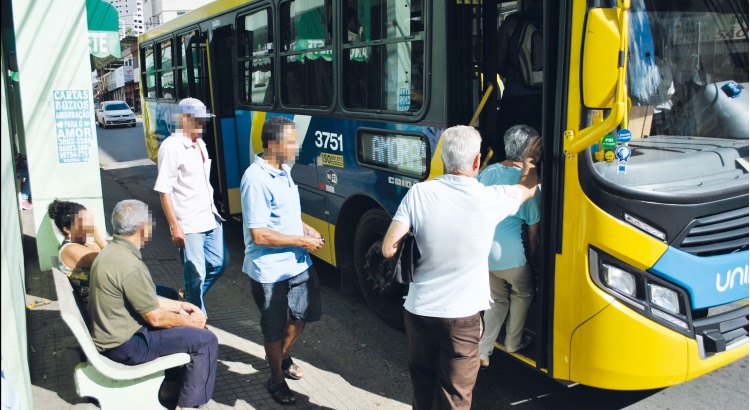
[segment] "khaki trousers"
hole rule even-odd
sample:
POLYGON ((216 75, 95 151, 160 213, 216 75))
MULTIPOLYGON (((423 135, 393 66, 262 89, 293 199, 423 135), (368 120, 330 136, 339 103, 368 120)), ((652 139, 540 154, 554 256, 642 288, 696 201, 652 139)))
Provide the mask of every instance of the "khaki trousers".
POLYGON ((534 291, 532 272, 529 265, 498 271, 490 271, 490 280, 491 296, 494 302, 489 310, 484 313, 486 331, 480 342, 480 354, 490 355, 493 351, 495 342, 506 319, 506 334, 504 346, 509 349, 513 349, 521 344, 524 324, 534 291))

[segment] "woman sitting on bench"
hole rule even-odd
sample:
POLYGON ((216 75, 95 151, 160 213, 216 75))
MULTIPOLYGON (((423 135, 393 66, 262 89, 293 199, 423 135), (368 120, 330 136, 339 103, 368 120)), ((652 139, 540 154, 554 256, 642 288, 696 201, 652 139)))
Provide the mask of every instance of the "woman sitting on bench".
MULTIPOLYGON (((66 237, 59 248, 58 259, 58 269, 68 276, 74 291, 75 296, 85 320, 88 321, 88 297, 90 273, 91 266, 101 250, 107 245, 107 241, 95 226, 93 211, 87 209, 81 204, 75 202, 56 200, 48 206, 48 213, 58 229, 66 237)), ((158 295, 175 300, 179 298, 178 292, 168 286, 156 285, 158 295)))
POLYGON ((84 317, 88 318, 87 312, 90 268, 94 260, 101 250, 107 243, 105 239, 94 225, 94 217, 93 212, 88 210, 81 204, 67 201, 55 200, 48 206, 48 213, 58 229, 66 237, 59 248, 57 268, 65 274, 69 279, 84 317))

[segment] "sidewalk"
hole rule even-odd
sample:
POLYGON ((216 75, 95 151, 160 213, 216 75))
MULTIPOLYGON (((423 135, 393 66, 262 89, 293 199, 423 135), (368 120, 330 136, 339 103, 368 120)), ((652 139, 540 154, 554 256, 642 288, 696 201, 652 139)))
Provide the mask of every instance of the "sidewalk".
MULTIPOLYGON (((342 368, 337 359, 326 356, 325 349, 335 357, 340 344, 346 344, 349 340, 323 344, 319 341, 331 338, 324 329, 341 325, 325 315, 321 321, 308 327, 293 349, 295 360, 305 371, 304 379, 288 383, 297 396, 297 406, 281 406, 274 402, 265 388, 265 383, 270 377, 270 371, 265 361, 257 308, 246 290, 249 280, 243 280, 241 242, 236 231, 225 236, 235 235, 232 240, 230 265, 224 277, 207 293, 206 304, 209 315, 208 327, 218 336, 220 347, 215 393, 204 409, 273 409, 277 408, 388 409, 409 408, 411 391, 404 356, 397 352, 383 364, 375 363, 375 371, 388 372, 387 380, 369 380, 374 378, 356 377, 357 369, 342 368)), ((47 299, 52 303, 27 310, 29 341, 29 361, 35 408, 46 409, 96 408, 89 400, 77 396, 72 371, 80 361, 77 342, 59 316, 54 288, 49 272, 41 272, 37 265, 32 212, 23 210, 24 250, 26 255, 27 305, 35 301, 47 299)), ((130 170, 101 171, 106 220, 109 228, 109 215, 115 204, 124 199, 137 198, 147 203, 153 212, 156 224, 152 240, 142 249, 143 259, 149 267, 155 282, 180 289, 182 280, 182 268, 176 251, 171 243, 169 231, 156 195, 149 184, 156 172, 156 166, 143 167, 137 172, 130 170)))

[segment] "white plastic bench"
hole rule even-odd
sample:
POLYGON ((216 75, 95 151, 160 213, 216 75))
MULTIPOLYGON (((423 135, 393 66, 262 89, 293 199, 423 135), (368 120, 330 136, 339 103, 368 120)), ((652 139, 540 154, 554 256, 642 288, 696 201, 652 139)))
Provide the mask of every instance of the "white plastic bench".
POLYGON ((68 278, 60 271, 53 267, 53 276, 62 317, 76 338, 87 358, 87 362, 77 365, 74 374, 77 392, 80 397, 92 397, 98 400, 100 407, 105 410, 114 409, 164 409, 159 400, 159 390, 165 376, 164 370, 190 363, 190 356, 185 352, 162 357, 147 363, 131 366, 115 362, 100 354, 96 348, 74 297, 73 290, 68 278))

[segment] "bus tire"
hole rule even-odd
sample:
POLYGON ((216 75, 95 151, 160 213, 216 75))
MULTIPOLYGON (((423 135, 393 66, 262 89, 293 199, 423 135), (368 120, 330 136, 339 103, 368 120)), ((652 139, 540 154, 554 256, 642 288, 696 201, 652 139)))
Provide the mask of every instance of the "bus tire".
POLYGON ((366 266, 366 256, 373 246, 379 247, 391 222, 391 215, 380 209, 372 209, 364 214, 357 225, 354 240, 355 269, 360 287, 364 297, 371 310, 382 320, 392 327, 400 329, 404 328, 403 307, 403 297, 404 291, 403 287, 396 285, 384 294, 377 290, 372 277, 366 266))

